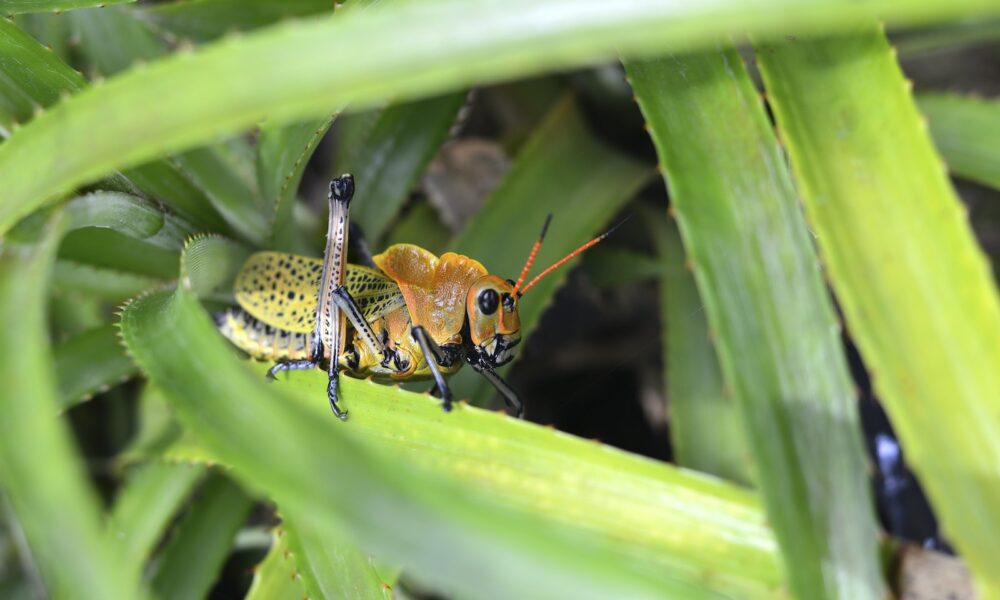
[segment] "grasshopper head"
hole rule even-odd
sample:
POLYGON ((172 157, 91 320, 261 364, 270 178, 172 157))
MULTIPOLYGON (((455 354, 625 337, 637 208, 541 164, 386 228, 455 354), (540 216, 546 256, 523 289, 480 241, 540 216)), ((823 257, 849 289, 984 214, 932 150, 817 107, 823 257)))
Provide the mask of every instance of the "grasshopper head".
POLYGON ((482 358, 486 359, 494 367, 505 364, 513 358, 512 350, 520 341, 520 323, 517 305, 518 301, 513 291, 513 283, 502 279, 494 275, 488 275, 483 277, 470 287, 466 302, 471 340, 482 358))
POLYGON ((540 248, 551 220, 550 214, 545 221, 540 234, 533 246, 517 281, 504 280, 494 275, 487 275, 478 280, 469 290, 466 302, 470 328, 470 336, 480 358, 494 367, 505 364, 514 358, 511 349, 520 342, 520 321, 518 311, 519 300, 532 287, 551 273, 587 249, 601 242, 625 221, 620 222, 609 230, 577 248, 550 266, 525 284, 526 279, 540 248))

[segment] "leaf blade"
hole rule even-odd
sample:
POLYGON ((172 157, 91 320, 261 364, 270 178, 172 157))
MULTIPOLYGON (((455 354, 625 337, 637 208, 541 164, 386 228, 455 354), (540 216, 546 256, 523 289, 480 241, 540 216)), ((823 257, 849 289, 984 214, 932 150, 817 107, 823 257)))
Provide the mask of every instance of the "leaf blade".
POLYGON ((1000 429, 989 415, 1000 413, 1000 376, 994 366, 1000 358, 1000 301, 987 264, 970 231, 966 217, 935 152, 883 32, 874 24, 858 26, 853 36, 824 41, 800 39, 782 44, 758 44, 760 64, 832 285, 911 466, 920 478, 944 527, 970 566, 982 597, 1000 597, 1000 580, 991 564, 1000 551, 1000 540, 986 533, 1000 524, 1000 480, 980 475, 994 471, 1000 462, 1000 429), (816 93, 817 85, 841 90, 836 104, 816 93))
POLYGON ((320 599, 350 598, 354 599, 391 600, 391 588, 387 582, 383 582, 374 568, 369 557, 360 551, 345 537, 331 537, 326 529, 322 533, 307 526, 298 527, 296 523, 308 523, 309 520, 288 522, 287 517, 284 522, 284 539, 292 556, 303 585, 309 597, 320 599))
POLYGON ((793 591, 800 598, 882 598, 886 593, 878 558, 878 532, 865 467, 866 461, 853 389, 832 309, 792 183, 759 97, 735 49, 725 46, 710 52, 646 61, 629 61, 626 68, 662 162, 678 224, 711 325, 722 370, 738 404, 755 466, 755 477, 782 548, 793 591))
POLYGON ((389 106, 380 111, 372 128, 346 161, 342 161, 338 169, 354 174, 358 185, 353 206, 352 218, 371 241, 381 239, 391 221, 402 207, 415 183, 439 148, 465 99, 465 94, 454 93, 448 95, 389 106))
POLYGON ((205 483, 192 507, 179 523, 177 529, 153 567, 150 584, 157 597, 167 600, 183 600, 194 598, 206 597, 225 559, 233 545, 236 533, 243 524, 252 506, 252 501, 237 484, 218 474, 212 474, 205 483))
POLYGON ((40 246, 28 249, 6 246, 0 257, 0 313, 8 328, 0 343, 5 360, 0 361, 0 369, 6 389, 0 396, 0 406, 4 415, 0 422, 0 480, 21 525, 50 592, 54 595, 87 598, 116 598, 136 595, 138 580, 121 574, 114 566, 113 552, 99 525, 99 506, 95 492, 87 481, 83 464, 74 453, 71 434, 65 421, 56 418, 57 395, 43 312, 45 287, 63 227, 57 218, 48 225, 40 246), (43 448, 45 452, 26 452, 24 448, 43 448))
POLYGON ((878 1, 861 4, 832 0, 803 3, 791 0, 769 0, 763 4, 721 3, 703 7, 701 3, 664 0, 608 4, 595 0, 569 0, 541 5, 525 0, 499 5, 489 1, 438 0, 424 3, 394 3, 348 14, 285 25, 168 58, 82 93, 25 126, 0 147, 0 176, 9 188, 0 205, 0 233, 42 203, 115 168, 134 165, 166 152, 177 151, 251 125, 266 117, 287 122, 325 113, 331 104, 348 103, 361 107, 389 97, 407 99, 490 81, 591 62, 617 53, 646 54, 659 50, 704 45, 722 34, 743 30, 769 35, 796 25, 807 31, 845 29, 862 16, 878 16, 906 24, 974 10, 996 11, 998 6, 988 0, 958 0, 948 3, 878 1), (407 23, 408 52, 400 54, 392 43, 399 23, 407 23), (338 60, 360 47, 371 48, 351 61, 338 60), (154 112, 132 111, 135 105, 157 108, 154 112), (444 46, 438 41, 448 35, 453 42, 444 46), (163 97, 174 98, 169 104, 156 102, 163 97), (454 15, 461 15, 461 27, 456 27, 454 15), (261 80, 269 82, 266 90, 259 89, 261 80))
POLYGON ((917 98, 919 108, 929 121, 932 135, 936 146, 952 173, 1000 190, 1000 154, 995 143, 997 133, 1000 129, 1000 106, 998 102, 952 94, 922 93, 917 98))
MULTIPOLYGON (((350 425, 360 430, 367 420, 373 428, 352 432, 338 427, 317 395, 326 385, 323 373, 299 373, 300 385, 263 386, 262 367, 252 374, 226 356, 226 346, 190 295, 181 288, 172 296, 161 292, 135 301, 123 312, 123 334, 134 356, 166 391, 182 418, 219 461, 232 465, 237 475, 266 490, 290 514, 310 514, 316 525, 343 528, 362 548, 419 570, 444 588, 481 596, 484 590, 521 597, 544 597, 566 592, 598 597, 627 590, 641 596, 683 591, 700 596, 715 593, 690 587, 691 577, 701 578, 706 560, 718 590, 737 589, 749 596, 769 596, 781 576, 750 498, 720 484, 575 441, 573 454, 590 454, 604 477, 613 477, 620 467, 603 470, 603 461, 625 461, 629 469, 685 480, 684 487, 655 486, 655 498, 685 512, 657 510, 654 514, 674 520, 652 530, 645 516, 629 529, 635 533, 665 531, 658 543, 684 549, 664 563, 660 551, 636 561, 635 547, 615 542, 609 531, 581 529, 528 514, 459 486, 446 476, 423 474, 424 468, 440 474, 440 465, 464 466, 454 461, 454 452, 409 454, 435 460, 430 463, 412 463, 398 454, 390 461, 383 453, 392 450, 371 438, 374 431, 392 441, 417 417, 435 432, 415 430, 399 449, 435 442, 435 435, 462 438, 464 430, 450 425, 456 416, 491 423, 505 431, 487 443, 463 447, 486 457, 505 439, 516 448, 531 448, 521 437, 546 436, 549 444, 569 438, 544 433, 544 429, 463 408, 445 416, 434 402, 390 388, 341 378, 344 401, 352 409, 350 425), (522 571, 531 577, 484 579, 484 572, 470 571, 471 565, 492 562, 508 566, 493 572, 522 571), (692 492, 700 500, 685 503, 670 490, 692 492), (709 508, 702 518, 690 518, 688 511, 709 508), (430 540, 448 552, 430 550, 424 545, 430 540), (692 560, 691 549, 712 547, 692 560), (726 533, 705 528, 707 522, 717 523, 726 533), (658 563, 651 571, 646 565, 651 558, 658 563), (720 521, 717 510, 731 516, 720 521), (400 403, 401 394, 412 403, 400 403)), ((519 479, 499 469, 495 459, 477 472, 498 492, 519 479)), ((566 473, 562 480, 583 483, 571 471, 550 469, 526 483, 552 482, 555 474, 566 473)), ((571 518, 601 517, 617 531, 621 526, 619 517, 584 508, 571 518)), ((619 501, 626 501, 645 488, 630 485, 619 501)))
POLYGON ((54 349, 55 370, 58 376, 60 394, 59 406, 64 409, 88 398, 92 395, 135 374, 138 369, 127 355, 119 339, 114 325, 108 324, 82 333, 58 344, 54 349))
POLYGON ((660 276, 660 299, 665 357, 664 372, 671 419, 671 441, 679 464, 748 485, 752 484, 752 465, 737 405, 725 392, 725 385, 714 346, 710 340, 709 328, 693 274, 688 268, 679 232, 660 214, 658 219, 652 220, 656 244, 665 270, 660 276))
POLYGON ((133 572, 137 578, 141 574, 146 561, 176 512, 208 471, 204 466, 152 462, 136 468, 117 495, 107 526, 119 552, 119 568, 133 572))

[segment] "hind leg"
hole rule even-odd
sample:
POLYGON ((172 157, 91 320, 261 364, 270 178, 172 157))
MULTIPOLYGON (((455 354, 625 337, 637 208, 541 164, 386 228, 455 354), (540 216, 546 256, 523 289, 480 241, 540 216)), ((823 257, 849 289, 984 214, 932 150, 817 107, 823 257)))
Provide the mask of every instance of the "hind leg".
POLYGON ((347 419, 347 412, 340 408, 338 402, 338 383, 339 367, 337 359, 345 349, 347 338, 347 316, 334 301, 336 290, 344 285, 345 276, 350 202, 354 192, 354 183, 352 175, 346 174, 331 181, 330 186, 327 240, 319 289, 314 338, 314 358, 324 355, 322 349, 331 357, 329 367, 328 399, 332 410, 340 420, 347 419))

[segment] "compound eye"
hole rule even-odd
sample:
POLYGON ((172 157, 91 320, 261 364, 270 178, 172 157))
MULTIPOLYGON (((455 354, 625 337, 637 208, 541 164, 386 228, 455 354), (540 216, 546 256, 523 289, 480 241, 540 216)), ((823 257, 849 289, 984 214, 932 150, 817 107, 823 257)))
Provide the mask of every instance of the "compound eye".
POLYGON ((490 315, 496 312, 498 308, 500 299, 498 292, 493 289, 485 289, 477 296, 477 303, 481 312, 486 315, 490 315))

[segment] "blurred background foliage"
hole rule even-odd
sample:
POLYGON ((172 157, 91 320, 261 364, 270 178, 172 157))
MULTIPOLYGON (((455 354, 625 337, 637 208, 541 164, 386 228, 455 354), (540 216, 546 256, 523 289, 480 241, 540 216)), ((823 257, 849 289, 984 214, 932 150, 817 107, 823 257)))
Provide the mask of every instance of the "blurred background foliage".
POLYGON ((0 0, 0 153, 0 597, 499 598, 872 598, 928 592, 943 570, 960 574, 942 593, 1000 599, 995 557, 1000 554, 1000 307, 991 263, 1000 249, 1000 71, 1000 8, 982 0, 692 2, 475 1, 183 0, 172 1, 0 0), (212 313, 233 303, 231 279, 250 252, 266 248, 317 256, 323 249, 327 181, 346 171, 359 183, 351 213, 375 252, 397 241, 467 254, 503 277, 515 277, 547 213, 555 215, 537 264, 546 265, 614 223, 630 217, 612 237, 533 289, 520 306, 526 342, 505 375, 527 403, 526 423, 504 416, 491 387, 467 368, 451 380, 464 405, 446 416, 421 382, 395 387, 351 379, 342 383, 351 418, 345 425, 328 415, 323 372, 296 373, 272 385, 213 330, 212 313))

